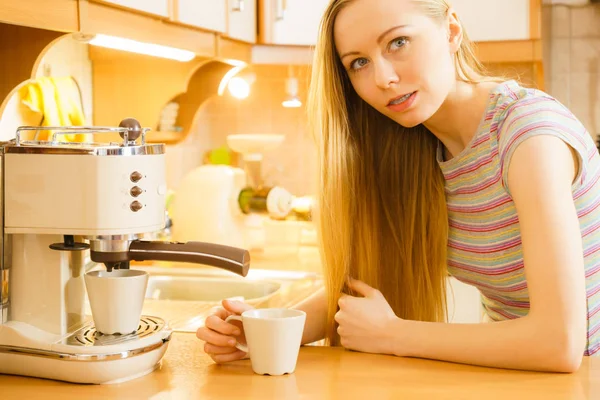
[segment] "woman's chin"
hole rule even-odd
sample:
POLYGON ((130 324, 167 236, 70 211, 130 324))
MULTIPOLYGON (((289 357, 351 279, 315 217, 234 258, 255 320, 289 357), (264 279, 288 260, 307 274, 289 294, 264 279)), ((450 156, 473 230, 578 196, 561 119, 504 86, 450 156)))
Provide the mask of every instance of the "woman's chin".
POLYGON ((400 125, 406 128, 412 128, 417 126, 421 124, 426 120, 418 117, 418 116, 409 115, 405 115, 401 117, 391 118, 400 125))

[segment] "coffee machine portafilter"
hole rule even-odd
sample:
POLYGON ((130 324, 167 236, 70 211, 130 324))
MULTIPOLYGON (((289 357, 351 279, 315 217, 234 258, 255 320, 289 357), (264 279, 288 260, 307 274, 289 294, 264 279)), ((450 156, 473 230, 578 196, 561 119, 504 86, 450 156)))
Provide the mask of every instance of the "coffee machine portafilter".
POLYGON ((249 253, 243 249, 203 242, 164 242, 146 239, 165 227, 165 145, 146 143, 145 132, 135 119, 126 119, 116 127, 20 127, 13 140, 0 145, 0 373, 22 375, 84 383, 109 383, 120 382, 147 374, 159 366, 172 334, 167 322, 156 316, 142 316, 137 332, 126 335, 103 335, 96 331, 92 319, 86 314, 84 274, 89 260, 104 264, 107 270, 129 268, 131 261, 155 260, 199 263, 224 269, 246 277, 250 261, 249 253), (52 131, 48 141, 37 140, 38 131, 52 131), (95 140, 99 134, 116 137, 117 141, 95 140), (76 135, 84 135, 86 141, 75 141, 76 135))

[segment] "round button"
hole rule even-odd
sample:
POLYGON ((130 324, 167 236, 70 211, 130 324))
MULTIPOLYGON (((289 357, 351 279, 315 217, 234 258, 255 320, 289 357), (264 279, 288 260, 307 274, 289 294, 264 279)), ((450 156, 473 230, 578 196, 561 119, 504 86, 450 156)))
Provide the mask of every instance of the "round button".
POLYGON ((130 205, 130 209, 134 212, 136 212, 143 208, 142 207, 144 206, 138 201, 133 201, 130 205))
POLYGON ((138 197, 141 193, 142 195, 143 191, 144 190, 137 186, 135 186, 131 188, 130 193, 132 197, 138 197))
POLYGON ((143 176, 140 172, 136 171, 133 171, 130 176, 130 180, 135 183, 141 180, 143 176))

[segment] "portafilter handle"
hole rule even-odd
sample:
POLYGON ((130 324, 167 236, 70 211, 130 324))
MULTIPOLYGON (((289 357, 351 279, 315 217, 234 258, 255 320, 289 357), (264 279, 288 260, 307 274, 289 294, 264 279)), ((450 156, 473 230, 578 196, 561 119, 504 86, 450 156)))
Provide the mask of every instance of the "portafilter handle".
POLYGON ((185 243, 180 242, 150 241, 135 240, 130 243, 128 255, 129 260, 138 261, 145 261, 149 260, 160 261, 185 262, 203 264, 221 268, 245 277, 248 273, 250 262, 250 255, 247 250, 239 248, 211 243, 190 241, 185 243))

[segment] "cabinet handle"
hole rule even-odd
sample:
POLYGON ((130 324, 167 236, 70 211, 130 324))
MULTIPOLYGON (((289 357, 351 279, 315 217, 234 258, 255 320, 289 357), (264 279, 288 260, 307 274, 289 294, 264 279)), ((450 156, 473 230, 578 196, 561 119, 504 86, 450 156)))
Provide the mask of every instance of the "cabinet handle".
POLYGON ((233 7, 232 10, 234 12, 243 12, 245 7, 244 0, 237 0, 237 6, 233 7))
POLYGON ((287 6, 287 1, 285 0, 276 0, 276 21, 283 21, 284 19, 287 6))

